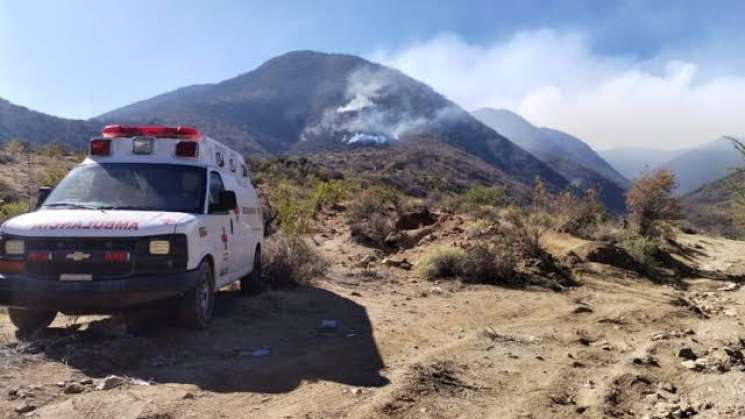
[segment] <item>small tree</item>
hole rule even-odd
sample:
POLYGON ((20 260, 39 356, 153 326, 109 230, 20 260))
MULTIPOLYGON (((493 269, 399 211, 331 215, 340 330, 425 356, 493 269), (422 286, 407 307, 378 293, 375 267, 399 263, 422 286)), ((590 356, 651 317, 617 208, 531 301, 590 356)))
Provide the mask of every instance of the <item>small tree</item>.
POLYGON ((674 174, 668 169, 659 169, 651 173, 644 173, 634 181, 626 196, 626 202, 631 221, 637 225, 642 236, 649 237, 660 236, 663 232, 665 223, 680 219, 680 207, 678 199, 674 195, 674 191, 677 185, 674 174))

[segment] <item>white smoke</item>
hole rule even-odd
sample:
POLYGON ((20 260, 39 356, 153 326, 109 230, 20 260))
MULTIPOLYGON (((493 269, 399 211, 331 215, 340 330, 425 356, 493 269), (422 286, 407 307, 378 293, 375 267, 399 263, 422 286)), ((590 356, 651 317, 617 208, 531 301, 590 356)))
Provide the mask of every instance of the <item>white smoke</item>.
POLYGON ((417 108, 411 104, 406 89, 411 87, 408 82, 402 85, 403 75, 390 69, 379 69, 366 67, 349 74, 345 91, 346 103, 338 108, 326 110, 318 123, 306 129, 300 137, 304 140, 328 137, 336 138, 347 144, 385 144, 417 132, 429 125, 454 115, 454 110, 449 106, 434 110, 431 115, 427 116, 427 109, 417 108))
POLYGON ((706 51, 713 49, 705 45, 695 51, 665 51, 648 60, 630 56, 601 54, 593 50, 591 41, 581 34, 542 30, 518 33, 510 38, 484 45, 469 43, 456 35, 446 34, 395 50, 379 51, 370 55, 371 60, 390 66, 426 83, 467 109, 486 107, 505 108, 515 111, 534 123, 567 131, 601 148, 632 146, 671 148, 693 146, 725 134, 740 135, 745 129, 742 111, 745 106, 745 73, 742 69, 718 70, 722 65, 738 58, 706 51))

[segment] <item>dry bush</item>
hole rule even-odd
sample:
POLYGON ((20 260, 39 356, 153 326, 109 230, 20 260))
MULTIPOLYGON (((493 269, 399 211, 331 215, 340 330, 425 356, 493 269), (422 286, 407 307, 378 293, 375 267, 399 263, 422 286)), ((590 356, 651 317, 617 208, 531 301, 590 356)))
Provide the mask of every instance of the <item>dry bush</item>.
POLYGON ((328 262, 302 239, 288 237, 282 234, 278 234, 265 240, 262 255, 263 273, 268 286, 275 289, 298 286, 306 286, 312 284, 313 280, 325 274, 328 268, 328 262))
POLYGON ((3 147, 5 152, 10 155, 16 155, 25 153, 28 151, 29 147, 28 143, 18 139, 14 139, 5 143, 3 147))
POLYGON ((449 278, 459 277, 461 275, 465 257, 465 253, 461 248, 447 247, 439 247, 431 249, 422 256, 418 265, 418 270, 421 276, 428 279, 449 278))
POLYGON ((389 187, 381 186, 373 186, 362 191, 354 196, 348 211, 348 219, 352 222, 360 221, 369 218, 375 214, 382 214, 392 210, 397 212, 401 206, 403 201, 401 194, 397 191, 389 187))
POLYGON ((564 192, 557 197, 556 207, 558 230, 585 239, 592 239, 598 235, 598 229, 601 229, 609 219, 608 214, 604 206, 600 200, 597 192, 593 189, 589 189, 579 198, 569 192, 564 192))
POLYGON ((382 249, 386 248, 385 240, 388 236, 396 231, 395 220, 403 209, 403 198, 399 192, 387 187, 375 186, 362 191, 353 197, 347 212, 347 220, 352 236, 358 243, 382 249))
POLYGON ((465 282, 492 284, 507 284, 516 282, 517 273, 518 257, 513 248, 506 244, 501 242, 495 242, 491 243, 480 243, 467 249, 462 259, 461 274, 465 282))
POLYGON ((369 218, 354 222, 349 222, 351 236, 354 240, 363 245, 381 249, 387 248, 386 241, 387 238, 396 231, 394 222, 391 217, 379 214, 372 214, 369 218))
POLYGON ((678 200, 674 195, 676 184, 675 175, 668 169, 659 169, 651 173, 645 173, 635 180, 627 194, 626 201, 631 221, 637 226, 641 235, 647 237, 657 237, 665 235, 671 231, 669 227, 671 223, 680 219, 680 205, 678 200))
POLYGON ((510 207, 503 213, 506 223, 500 231, 507 241, 520 250, 525 257, 532 258, 542 258, 547 253, 541 244, 541 239, 550 228, 553 220, 549 214, 545 212, 531 212, 525 209, 514 207, 510 207))
POLYGON ((68 152, 64 146, 60 144, 53 143, 53 144, 44 145, 40 146, 34 148, 34 153, 43 156, 55 158, 64 156, 68 154, 68 152))

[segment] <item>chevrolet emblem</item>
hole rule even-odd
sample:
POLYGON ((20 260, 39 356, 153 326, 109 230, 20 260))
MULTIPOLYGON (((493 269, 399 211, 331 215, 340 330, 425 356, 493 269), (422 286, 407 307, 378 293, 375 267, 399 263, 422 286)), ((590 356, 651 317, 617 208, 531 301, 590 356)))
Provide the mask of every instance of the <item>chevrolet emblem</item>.
POLYGON ((78 262, 92 258, 91 257, 91 255, 87 253, 79 252, 74 252, 76 253, 71 253, 66 255, 66 259, 69 259, 78 262))

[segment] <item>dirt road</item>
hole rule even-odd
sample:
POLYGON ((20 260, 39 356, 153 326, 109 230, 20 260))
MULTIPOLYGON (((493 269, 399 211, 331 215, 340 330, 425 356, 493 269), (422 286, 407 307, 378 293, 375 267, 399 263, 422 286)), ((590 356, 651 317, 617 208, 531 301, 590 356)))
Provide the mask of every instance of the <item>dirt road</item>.
MULTIPOLYGON (((581 285, 563 293, 421 280, 414 271, 374 264, 375 270, 356 268, 372 252, 348 243, 342 233, 317 239, 320 250, 333 261, 333 270, 313 288, 268 292, 255 298, 242 298, 230 290, 219 294, 217 320, 209 330, 197 333, 168 327, 157 313, 148 318, 149 327, 132 332, 108 320, 59 318, 52 330, 33 340, 17 342, 5 315, 0 313, 0 417, 117 418, 261 417, 296 418, 359 417, 473 418, 554 417, 745 417, 745 375, 741 358, 745 292, 731 281, 742 265, 738 255, 745 254, 745 243, 683 235, 681 260, 701 270, 703 278, 691 278, 678 286, 662 285, 610 266, 586 263, 576 269, 581 285)), ((419 249, 400 256, 415 262, 419 249)))

